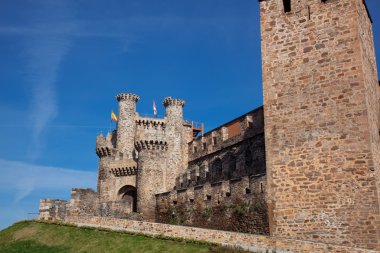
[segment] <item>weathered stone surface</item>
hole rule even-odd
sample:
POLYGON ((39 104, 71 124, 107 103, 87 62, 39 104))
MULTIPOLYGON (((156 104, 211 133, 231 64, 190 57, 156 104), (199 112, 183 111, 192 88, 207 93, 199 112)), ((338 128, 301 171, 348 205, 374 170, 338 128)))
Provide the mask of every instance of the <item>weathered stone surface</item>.
POLYGON ((82 216, 70 216, 67 221, 73 223, 80 225, 111 228, 119 230, 125 230, 135 232, 142 232, 147 234, 169 236, 177 238, 183 238, 193 240, 199 240, 231 246, 240 246, 251 251, 264 253, 268 252, 275 253, 336 253, 379 253, 379 251, 355 248, 333 244, 320 243, 303 240, 288 239, 279 237, 273 237, 243 233, 230 232, 224 231, 198 228, 172 225, 139 221, 126 220, 104 217, 82 216))
POLYGON ((271 232, 275 236, 303 239, 375 249, 380 249, 380 206, 379 130, 379 101, 377 76, 371 25, 363 0, 330 0, 326 1, 304 0, 291 0, 292 11, 284 13, 283 1, 269 0, 260 2, 261 16, 265 138, 271 232))
POLYGON ((64 200, 52 199, 41 199, 40 202, 38 219, 45 220, 63 220, 67 217, 69 208, 69 204, 68 202, 64 200))

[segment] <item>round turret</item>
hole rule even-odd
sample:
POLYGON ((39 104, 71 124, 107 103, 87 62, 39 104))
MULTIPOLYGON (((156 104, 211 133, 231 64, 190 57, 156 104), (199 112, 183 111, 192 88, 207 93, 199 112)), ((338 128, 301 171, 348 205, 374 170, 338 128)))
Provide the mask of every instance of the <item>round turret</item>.
POLYGON ((136 128, 135 122, 136 114, 136 104, 140 98, 138 95, 127 93, 121 93, 116 96, 117 101, 119 102, 119 111, 117 125, 117 142, 116 147, 119 152, 123 153, 123 156, 128 159, 132 159, 133 157, 134 144, 134 140, 136 128))

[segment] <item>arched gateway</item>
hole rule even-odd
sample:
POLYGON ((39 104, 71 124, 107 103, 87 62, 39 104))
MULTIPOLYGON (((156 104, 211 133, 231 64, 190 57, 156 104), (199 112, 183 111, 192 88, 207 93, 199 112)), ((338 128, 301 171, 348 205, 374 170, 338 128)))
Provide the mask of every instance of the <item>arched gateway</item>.
POLYGON ((137 204, 137 192, 135 187, 130 185, 126 185, 119 189, 118 194, 120 200, 131 206, 131 210, 134 212, 136 212, 137 204))

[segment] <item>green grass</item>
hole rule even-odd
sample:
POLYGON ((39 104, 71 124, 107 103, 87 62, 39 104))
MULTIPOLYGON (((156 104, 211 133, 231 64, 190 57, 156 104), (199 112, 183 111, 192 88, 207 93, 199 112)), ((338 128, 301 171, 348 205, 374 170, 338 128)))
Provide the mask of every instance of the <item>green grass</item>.
POLYGON ((0 253, 53 253, 101 253, 105 252, 110 253, 124 253, 175 252, 185 253, 190 252, 210 252, 214 253, 223 252, 244 252, 239 250, 232 250, 201 242, 192 242, 182 241, 176 237, 172 240, 165 237, 155 238, 138 234, 126 234, 121 232, 109 231, 100 229, 78 227, 60 224, 51 224, 32 221, 25 221, 16 223, 12 226, 0 232, 0 253))

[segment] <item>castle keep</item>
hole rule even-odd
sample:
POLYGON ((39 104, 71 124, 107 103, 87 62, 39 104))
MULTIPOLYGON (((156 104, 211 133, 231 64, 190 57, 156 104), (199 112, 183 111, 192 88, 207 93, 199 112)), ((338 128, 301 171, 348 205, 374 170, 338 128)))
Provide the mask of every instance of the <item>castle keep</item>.
POLYGON ((120 94, 116 96, 119 106, 119 116, 116 130, 96 138, 96 150, 99 160, 97 192, 90 189, 72 189, 71 201, 41 199, 39 219, 69 220, 74 216, 76 221, 90 216, 161 222, 267 235, 273 238, 284 238, 340 245, 356 248, 380 250, 380 142, 379 137, 380 121, 378 79, 373 40, 371 17, 363 0, 260 0, 264 105, 204 134, 183 118, 184 101, 168 97, 163 102, 166 112, 164 118, 149 118, 140 116, 135 109, 140 96, 132 94, 120 94))

